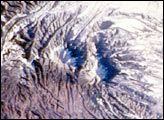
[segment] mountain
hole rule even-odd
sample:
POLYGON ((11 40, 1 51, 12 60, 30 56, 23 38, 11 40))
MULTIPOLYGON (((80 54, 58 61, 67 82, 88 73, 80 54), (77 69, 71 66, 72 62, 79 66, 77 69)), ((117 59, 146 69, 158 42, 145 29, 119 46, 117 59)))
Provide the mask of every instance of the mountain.
POLYGON ((8 2, 4 1, 1 4, 1 118, 5 119, 14 118, 24 118, 29 119, 33 118, 46 119, 61 119, 66 118, 73 119, 86 119, 90 118, 95 119, 162 119, 163 117, 163 6, 163 2, 155 1, 153 2, 115 1, 62 1, 58 2, 50 1, 39 1, 35 2, 31 1, 12 1, 8 2))

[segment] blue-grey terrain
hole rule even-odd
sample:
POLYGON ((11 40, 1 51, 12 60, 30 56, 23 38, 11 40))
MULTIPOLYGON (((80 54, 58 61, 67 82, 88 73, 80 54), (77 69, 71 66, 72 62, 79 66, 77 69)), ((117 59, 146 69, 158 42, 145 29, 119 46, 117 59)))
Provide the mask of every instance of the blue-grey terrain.
POLYGON ((163 2, 155 1, 140 2, 116 1, 97 1, 93 2, 89 1, 56 1, 9 1, 1 1, 1 119, 14 119, 18 118, 25 119, 62 119, 66 118, 71 119, 151 119, 163 119, 163 2))

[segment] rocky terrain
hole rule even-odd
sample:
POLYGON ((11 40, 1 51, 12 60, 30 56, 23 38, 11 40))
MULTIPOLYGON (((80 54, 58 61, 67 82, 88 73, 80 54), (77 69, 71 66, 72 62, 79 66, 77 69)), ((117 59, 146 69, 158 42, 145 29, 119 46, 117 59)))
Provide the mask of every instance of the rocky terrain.
POLYGON ((32 119, 62 119, 67 118, 71 119, 75 118, 88 119, 88 118, 95 119, 162 119, 163 117, 163 2, 118 2, 86 2, 88 1, 68 2, 63 1, 59 2, 52 1, 48 2, 41 1, 39 2, 32 2, 16 1, 10 2, 2 1, 1 4, 1 119, 17 118, 32 119))

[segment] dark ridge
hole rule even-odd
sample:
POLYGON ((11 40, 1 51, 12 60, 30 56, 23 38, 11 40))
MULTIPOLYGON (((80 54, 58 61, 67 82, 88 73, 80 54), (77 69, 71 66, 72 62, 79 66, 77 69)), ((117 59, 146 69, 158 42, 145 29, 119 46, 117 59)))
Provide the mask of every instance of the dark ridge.
POLYGON ((37 112, 32 110, 31 112, 35 115, 39 117, 39 119, 42 119, 41 115, 37 112))
POLYGON ((35 60, 33 60, 32 64, 35 69, 37 76, 39 85, 40 84, 43 88, 44 86, 44 82, 45 82, 44 78, 43 69, 41 64, 35 60))
POLYGON ((75 80, 72 75, 71 76, 68 72, 66 75, 67 75, 67 79, 69 80, 71 84, 75 84, 76 81, 75 80))

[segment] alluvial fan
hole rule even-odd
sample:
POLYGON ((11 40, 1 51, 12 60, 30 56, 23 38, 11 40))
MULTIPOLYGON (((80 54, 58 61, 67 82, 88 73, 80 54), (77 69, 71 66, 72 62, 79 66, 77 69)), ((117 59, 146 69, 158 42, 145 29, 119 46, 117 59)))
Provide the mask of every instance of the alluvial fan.
POLYGON ((149 119, 154 118, 159 119, 163 119, 163 28, 163 3, 161 2, 110 2, 90 2, 60 1, 62 2, 46 1, 29 2, 23 1, 15 1, 5 2, 1 1, 1 119, 18 118, 23 118, 30 119, 34 118, 45 119, 83 118, 102 119, 149 119))

